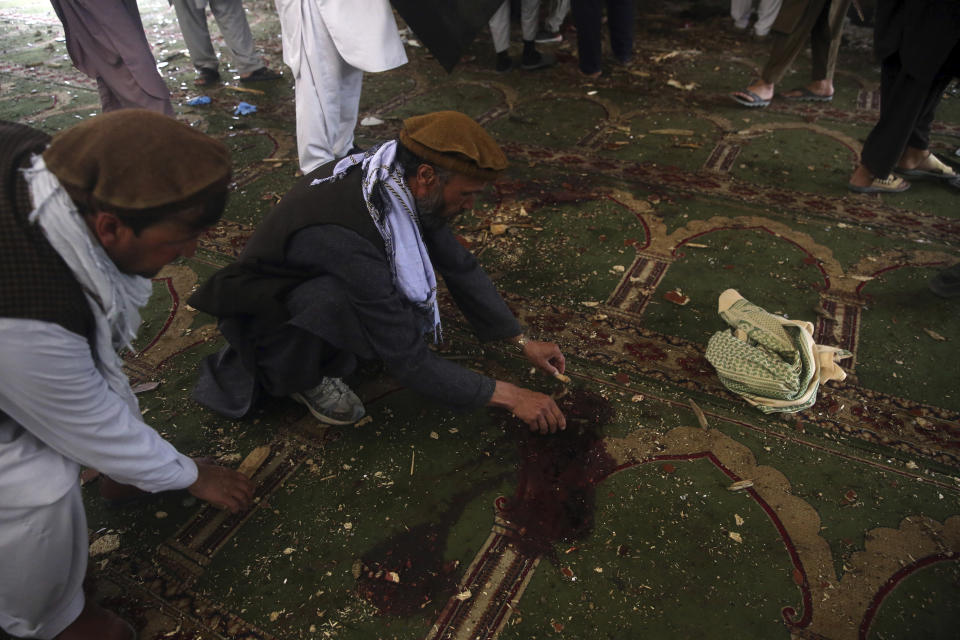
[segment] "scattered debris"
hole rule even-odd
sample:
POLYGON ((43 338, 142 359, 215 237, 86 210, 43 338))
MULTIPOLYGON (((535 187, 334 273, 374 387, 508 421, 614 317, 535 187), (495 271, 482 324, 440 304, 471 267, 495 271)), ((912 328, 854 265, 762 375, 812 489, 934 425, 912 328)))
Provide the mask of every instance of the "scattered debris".
POLYGON ((91 558, 100 555, 112 552, 119 548, 120 544, 120 538, 119 534, 107 534, 102 536, 90 544, 89 551, 91 558))
POLYGON ((238 104, 234 110, 233 114, 236 116, 242 116, 252 114, 257 112, 257 107, 254 105, 243 101, 238 104))
POLYGON ((508 225, 504 224, 495 223, 490 225, 489 229, 490 229, 491 234, 495 235, 503 235, 508 230, 508 225))
POLYGON ((282 553, 285 555, 290 555, 294 553, 295 549, 291 547, 288 547, 284 549, 282 553))
POLYGON ((568 376, 558 371, 553 372, 553 377, 559 381, 564 384, 570 384, 572 379, 568 376))
POLYGON ((680 306, 684 306, 690 302, 690 298, 682 293, 679 289, 675 289, 667 292, 664 295, 664 299, 680 306))
POLYGON ((744 523, 744 519, 738 514, 734 514, 734 516, 735 522, 737 526, 742 526, 744 523))
POLYGON ((157 511, 154 516, 158 519, 163 519, 167 517, 168 517, 168 513, 164 511, 157 511))
POLYGON ((133 386, 133 393, 145 393, 148 391, 152 391, 161 385, 156 380, 149 382, 142 382, 139 384, 133 386))
POLYGON ((465 601, 472 597, 472 593, 469 589, 465 589, 465 590, 459 593, 454 596, 458 601, 465 601))
POLYGON ((728 490, 733 491, 740 491, 754 486, 753 480, 742 480, 733 483, 728 486, 728 490))
POLYGON ((209 105, 211 102, 211 98, 208 96, 198 96, 187 101, 186 104, 189 106, 200 106, 209 105))
POLYGON ((363 126, 376 126, 386 123, 383 119, 373 116, 366 116, 361 120, 360 125, 363 126))
POLYGON ((738 543, 742 543, 743 542, 741 534, 740 534, 736 532, 728 532, 728 537, 738 543))
POLYGON ((248 93, 260 95, 265 95, 266 92, 262 90, 245 87, 227 86, 226 89, 232 91, 244 93, 248 93))
POLYGON ((709 429, 709 425, 706 418, 704 413, 694 400, 692 398, 688 398, 688 403, 693 411, 700 425, 704 429, 709 429))
POLYGON ((674 129, 669 128, 665 129, 661 129, 653 130, 649 131, 650 134, 665 135, 688 136, 693 136, 695 132, 693 130, 685 129, 674 129))
POLYGON ((249 478, 255 473, 270 455, 270 449, 269 445, 265 445, 256 448, 241 462, 237 470, 241 473, 249 478))
POLYGON ((691 91, 695 89, 699 86, 697 82, 691 82, 684 84, 677 80, 671 78, 665 83, 669 86, 686 91, 691 91))
POLYGON ((924 332, 933 339, 937 341, 946 341, 947 338, 932 330, 927 328, 923 328, 924 332))
POLYGON ((354 426, 358 428, 366 425, 374 421, 373 420, 372 416, 368 415, 355 423, 354 426))

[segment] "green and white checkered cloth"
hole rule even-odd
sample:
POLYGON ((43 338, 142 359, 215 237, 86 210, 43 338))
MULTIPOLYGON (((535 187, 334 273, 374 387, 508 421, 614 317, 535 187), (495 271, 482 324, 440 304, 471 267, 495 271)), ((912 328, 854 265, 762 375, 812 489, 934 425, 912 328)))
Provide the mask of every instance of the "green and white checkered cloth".
POLYGON ((815 403, 819 385, 829 379, 843 380, 845 374, 835 363, 835 359, 852 356, 848 351, 814 344, 812 336, 813 324, 794 321, 772 314, 743 298, 732 288, 720 296, 719 314, 731 326, 730 330, 715 333, 710 339, 706 351, 706 358, 715 368, 722 383, 765 413, 802 411, 815 403))

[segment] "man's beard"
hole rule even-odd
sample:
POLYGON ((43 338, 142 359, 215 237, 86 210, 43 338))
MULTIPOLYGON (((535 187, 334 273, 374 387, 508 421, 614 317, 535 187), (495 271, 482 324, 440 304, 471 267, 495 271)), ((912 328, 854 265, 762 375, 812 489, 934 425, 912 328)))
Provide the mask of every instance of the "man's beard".
POLYGON ((440 228, 447 222, 446 218, 442 215, 444 204, 442 196, 442 190, 438 188, 431 193, 421 197, 415 197, 415 202, 420 223, 423 228, 433 230, 440 228))

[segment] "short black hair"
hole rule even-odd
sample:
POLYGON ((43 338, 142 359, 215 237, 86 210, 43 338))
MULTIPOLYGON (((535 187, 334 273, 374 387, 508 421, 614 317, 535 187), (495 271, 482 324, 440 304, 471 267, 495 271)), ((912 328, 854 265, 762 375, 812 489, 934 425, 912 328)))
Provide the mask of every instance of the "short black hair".
POLYGON ((402 171, 405 178, 409 178, 416 174, 419 167, 424 164, 432 167, 441 185, 445 184, 453 174, 451 170, 438 166, 434 163, 426 160, 415 154, 398 141, 396 152, 396 162, 402 171))
POLYGON ((215 225, 223 215, 228 197, 227 183, 223 183, 207 189, 203 193, 184 202, 147 209, 129 209, 117 207, 101 201, 90 194, 67 185, 63 185, 81 214, 85 216, 101 211, 113 214, 137 236, 145 229, 164 221, 176 221, 193 230, 201 230, 215 225))

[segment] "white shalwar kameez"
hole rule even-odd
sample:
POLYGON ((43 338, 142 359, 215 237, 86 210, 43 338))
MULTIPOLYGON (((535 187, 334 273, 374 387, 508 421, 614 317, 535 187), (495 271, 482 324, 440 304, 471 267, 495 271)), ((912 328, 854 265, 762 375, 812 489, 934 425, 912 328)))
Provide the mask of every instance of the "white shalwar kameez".
POLYGON ((385 71, 405 64, 407 59, 388 0, 276 0, 282 35, 283 60, 290 68, 295 78, 296 129, 300 166, 304 174, 332 160, 347 155, 354 143, 353 131, 357 123, 363 72, 385 71))

